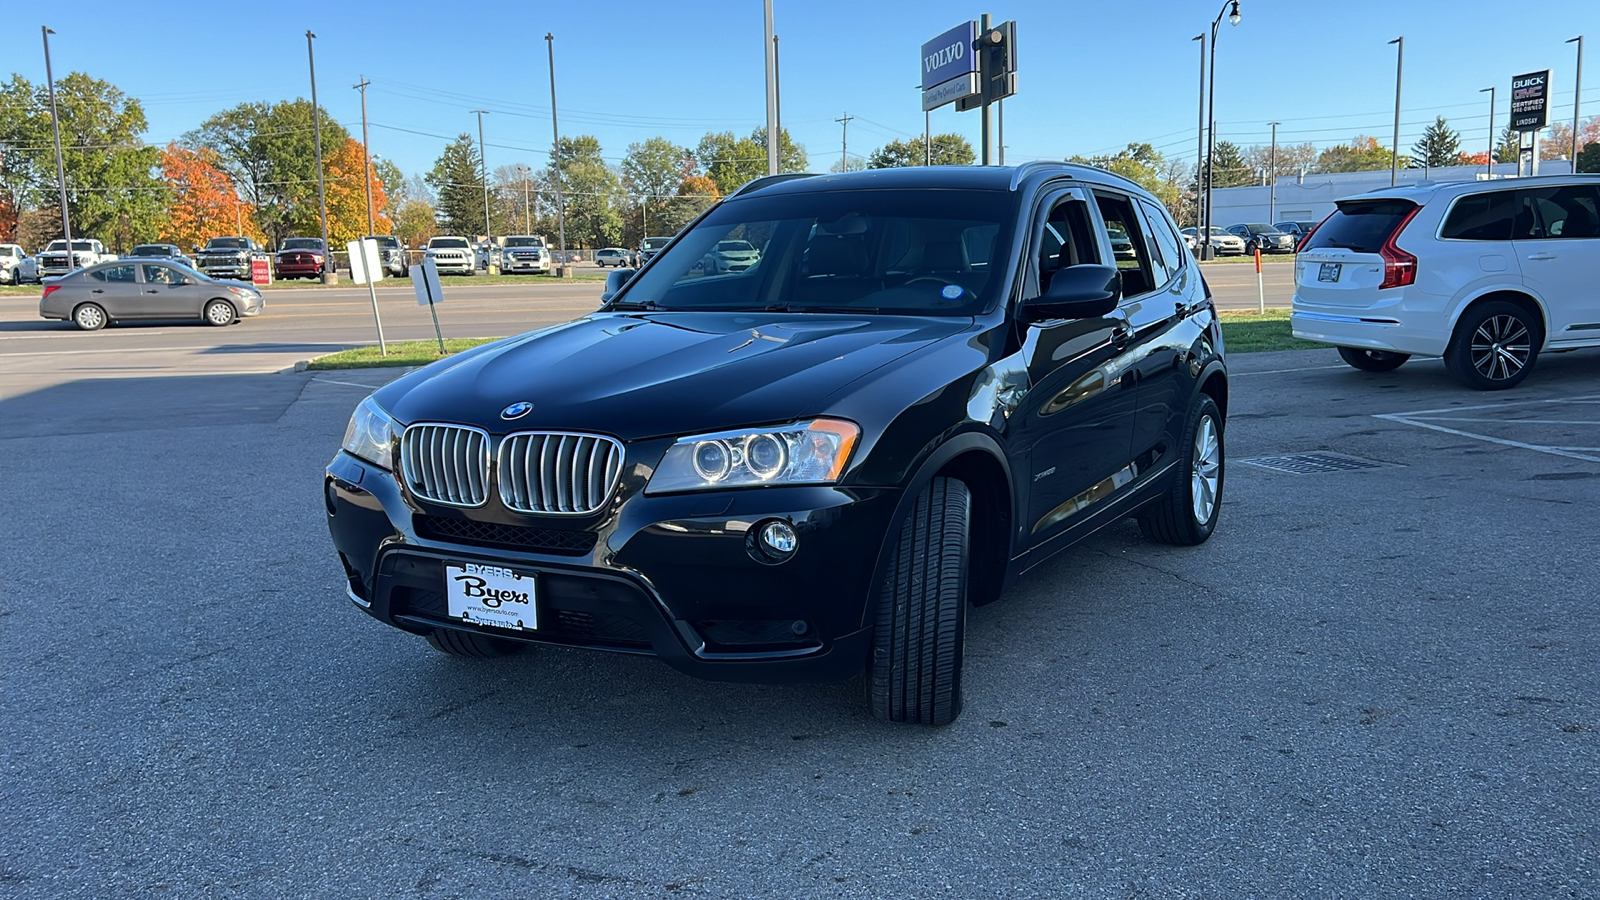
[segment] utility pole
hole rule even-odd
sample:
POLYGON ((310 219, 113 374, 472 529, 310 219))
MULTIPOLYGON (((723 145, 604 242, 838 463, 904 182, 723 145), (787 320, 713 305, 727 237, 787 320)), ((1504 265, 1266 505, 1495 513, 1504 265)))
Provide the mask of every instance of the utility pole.
POLYGON ((1490 88, 1482 89, 1479 93, 1489 92, 1491 96, 1489 113, 1488 150, 1488 157, 1486 169, 1487 176, 1492 180, 1493 174, 1493 167, 1495 163, 1495 133, 1494 122, 1496 102, 1496 87, 1492 86, 1490 88))
POLYGON ((1577 158, 1579 150, 1579 118, 1581 94, 1582 65, 1584 36, 1580 35, 1564 43, 1577 43, 1577 52, 1574 107, 1571 150, 1572 168, 1573 173, 1577 173, 1577 158))
POLYGON ((1403 67, 1403 55, 1404 39, 1403 35, 1387 43, 1398 46, 1397 57, 1396 94, 1391 167, 1391 187, 1397 184, 1398 153, 1403 67))
MULTIPOLYGON (((323 165, 320 141, 320 108, 317 101, 314 62, 313 40, 316 36, 308 29, 306 35, 308 47, 308 61, 310 69, 311 87, 313 107, 312 112, 314 144, 317 171, 320 226, 324 250, 328 259, 332 260, 332 249, 329 243, 329 235, 327 221, 323 165)), ((326 284, 337 278, 336 273, 322 273, 321 280, 326 284)))
POLYGON ((489 187, 489 181, 484 141, 483 121, 482 117, 489 111, 480 109, 472 111, 477 115, 479 135, 480 153, 485 219, 485 234, 486 244, 492 242, 492 232, 490 218, 489 187))
POLYGON ((925 109, 925 157, 924 166, 931 166, 931 112, 925 109))
POLYGON ((553 139, 552 152, 552 180, 556 195, 559 247, 562 261, 558 268, 558 274, 567 268, 564 224, 564 204, 561 185, 562 177, 560 163, 559 130, 557 116, 556 89, 553 56, 553 33, 547 33, 545 37, 548 51, 551 98, 553 139))
POLYGON ((51 111, 54 141, 54 148, 60 198, 62 225, 68 253, 69 268, 73 259, 69 209, 60 136, 60 127, 54 88, 48 37, 54 31, 46 26, 41 26, 47 75, 48 92, 51 111))
POLYGON ((1203 192, 1201 188, 1204 166, 1206 83, 1206 35, 1203 33, 1191 39, 1200 43, 1200 54, 1199 109, 1197 125, 1197 161, 1195 173, 1195 225, 1197 232, 1197 249, 1202 259, 1207 258, 1204 248, 1209 248, 1209 236, 1201 234, 1202 218, 1201 212, 1203 192))
POLYGON ((766 102, 767 134, 767 157, 768 175, 776 175, 780 172, 778 120, 777 77, 777 66, 773 8, 772 0, 764 0, 765 29, 766 102))
POLYGON ((366 99, 366 88, 371 84, 363 75, 360 82, 354 87, 361 92, 361 98, 363 129, 363 142, 365 166, 366 208, 367 213, 368 235, 375 234, 371 187, 372 169, 368 127, 366 99))
POLYGON ((525 234, 532 234, 531 227, 531 219, 529 195, 529 170, 525 165, 519 164, 519 174, 521 178, 524 196, 524 214, 525 234))
POLYGON ((1269 175, 1271 188, 1269 204, 1269 220, 1268 224, 1272 224, 1276 219, 1276 128, 1280 123, 1275 121, 1270 123, 1271 129, 1271 148, 1269 158, 1269 175))
POLYGON ((833 120, 842 124, 842 141, 841 172, 849 172, 847 145, 847 138, 848 122, 855 118, 845 113, 843 117, 833 120))
POLYGON ((781 138, 782 134, 781 115, 781 69, 779 57, 779 38, 776 34, 772 36, 774 94, 775 116, 776 125, 779 135, 780 165, 781 169, 781 138))

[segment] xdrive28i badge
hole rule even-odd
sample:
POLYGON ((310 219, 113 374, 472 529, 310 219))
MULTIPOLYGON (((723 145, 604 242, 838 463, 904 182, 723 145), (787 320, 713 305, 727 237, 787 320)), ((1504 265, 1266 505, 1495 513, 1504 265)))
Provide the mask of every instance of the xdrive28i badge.
POLYGON ((501 418, 508 420, 515 419, 525 415, 533 409, 533 403, 526 401, 520 401, 507 406, 501 413, 501 418))

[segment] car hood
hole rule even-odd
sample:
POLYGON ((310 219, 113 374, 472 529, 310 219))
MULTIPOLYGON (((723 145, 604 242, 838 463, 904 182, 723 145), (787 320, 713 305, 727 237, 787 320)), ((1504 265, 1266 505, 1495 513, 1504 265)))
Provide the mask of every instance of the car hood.
POLYGON ((413 373, 378 391, 375 400, 401 422, 436 421, 476 425, 497 432, 520 430, 563 430, 604 433, 626 440, 704 432, 792 420, 820 414, 823 400, 871 371, 968 327, 971 319, 802 314, 682 313, 600 314, 514 338, 413 373), (534 411, 509 423, 501 418, 501 410, 518 401, 531 401, 534 411))

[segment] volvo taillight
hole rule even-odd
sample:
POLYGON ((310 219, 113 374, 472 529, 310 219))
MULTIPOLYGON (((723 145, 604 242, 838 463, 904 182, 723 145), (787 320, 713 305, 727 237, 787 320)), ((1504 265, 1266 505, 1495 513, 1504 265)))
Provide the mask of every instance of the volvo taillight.
POLYGON ((1411 221, 1421 210, 1420 206, 1414 208, 1402 218, 1378 251, 1384 260, 1384 278, 1378 289, 1385 289, 1413 285, 1416 279, 1418 261, 1416 256, 1403 250, 1396 245, 1396 240, 1411 221))

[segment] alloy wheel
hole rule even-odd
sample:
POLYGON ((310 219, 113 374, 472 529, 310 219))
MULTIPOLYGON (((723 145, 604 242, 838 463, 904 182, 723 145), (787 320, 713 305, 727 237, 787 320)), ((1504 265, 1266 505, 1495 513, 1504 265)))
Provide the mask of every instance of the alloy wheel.
POLYGON ((1502 381, 1515 377, 1527 364, 1532 353, 1532 340, 1528 329, 1516 316, 1501 314, 1486 318, 1474 332, 1470 344, 1470 357, 1473 368, 1485 378, 1494 381, 1502 381))
POLYGON ((1191 468, 1191 493, 1192 509, 1196 522, 1203 525, 1211 520, 1215 512, 1221 468, 1222 454, 1216 423, 1210 415, 1204 415, 1197 424, 1193 446, 1193 460, 1191 468))

